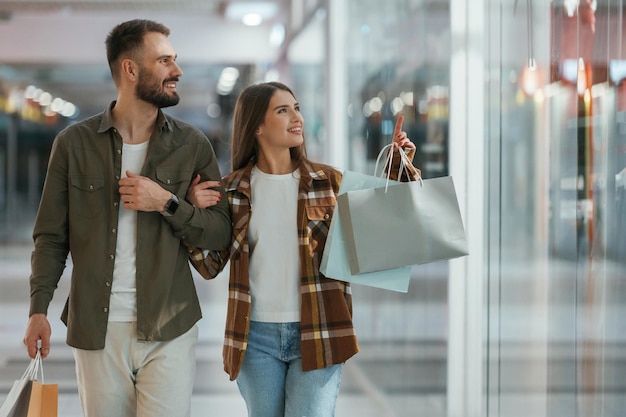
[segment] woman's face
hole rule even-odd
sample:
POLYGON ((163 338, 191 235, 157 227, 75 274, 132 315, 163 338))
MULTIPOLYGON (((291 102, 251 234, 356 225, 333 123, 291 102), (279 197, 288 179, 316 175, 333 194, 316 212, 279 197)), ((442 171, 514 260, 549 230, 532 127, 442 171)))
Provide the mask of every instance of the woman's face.
POLYGON ((286 149, 299 146, 303 143, 303 126, 304 122, 301 114, 299 105, 295 98, 287 91, 281 90, 276 90, 269 103, 264 120, 257 130, 257 139, 260 145, 265 149, 275 148, 286 149))

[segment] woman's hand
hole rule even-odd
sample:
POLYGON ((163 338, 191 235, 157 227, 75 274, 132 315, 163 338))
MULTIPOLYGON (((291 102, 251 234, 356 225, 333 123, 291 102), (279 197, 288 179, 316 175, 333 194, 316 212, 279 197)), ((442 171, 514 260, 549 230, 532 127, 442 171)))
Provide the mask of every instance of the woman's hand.
POLYGON ((416 148, 415 144, 409 139, 405 131, 402 131, 402 126, 404 118, 404 115, 399 115, 394 128, 393 140, 394 148, 401 148, 405 149, 407 148, 412 149, 416 148))
MULTIPOLYGON (((404 118, 404 115, 399 115, 395 127, 393 137, 393 141, 394 149, 403 149, 407 157, 412 162, 416 151, 416 146, 407 136, 406 132, 402 131, 402 126, 404 118)), ((408 169, 410 170, 414 178, 421 177, 421 170, 417 168, 412 165, 410 165, 408 169)))
POLYGON ((200 182, 200 176, 198 173, 193 179, 186 195, 186 199, 194 206, 200 208, 205 208, 213 206, 222 200, 222 193, 212 188, 221 186, 221 182, 217 181, 208 181, 200 182))

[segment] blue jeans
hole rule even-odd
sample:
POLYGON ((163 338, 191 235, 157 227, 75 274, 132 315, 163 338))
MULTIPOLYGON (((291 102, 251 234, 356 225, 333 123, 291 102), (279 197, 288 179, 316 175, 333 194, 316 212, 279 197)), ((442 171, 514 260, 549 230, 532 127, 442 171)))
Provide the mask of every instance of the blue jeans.
POLYGON ((240 392, 246 403, 249 417, 333 417, 340 383, 343 364, 334 365, 326 368, 303 372, 300 348, 300 334, 299 323, 268 323, 251 321, 246 353, 237 381, 240 392))

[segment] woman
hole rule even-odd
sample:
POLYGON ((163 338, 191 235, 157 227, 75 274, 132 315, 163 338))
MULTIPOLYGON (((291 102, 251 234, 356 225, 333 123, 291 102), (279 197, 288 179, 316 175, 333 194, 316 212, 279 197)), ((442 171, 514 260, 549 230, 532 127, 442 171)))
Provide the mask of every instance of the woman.
MULTIPOLYGON (((226 373, 236 380, 251 417, 315 416, 324 417, 333 416, 339 387, 343 363, 359 350, 352 319, 351 289, 348 283, 325 277, 318 271, 341 180, 341 173, 329 166, 309 161, 306 156, 303 121, 298 102, 290 89, 281 83, 271 82, 249 86, 240 94, 235 108, 231 155, 232 173, 223 179, 231 208, 233 227, 231 247, 222 253, 210 252, 205 256, 196 250, 194 266, 207 279, 215 278, 230 258, 229 299, 223 353, 226 373)), ((200 183, 196 176, 187 197, 197 207, 208 207, 221 199, 219 192, 211 189, 219 184, 209 181, 200 183)), ((400 129, 402 121, 400 116, 394 135, 395 147, 409 148, 409 158, 413 157, 415 146, 400 129)))

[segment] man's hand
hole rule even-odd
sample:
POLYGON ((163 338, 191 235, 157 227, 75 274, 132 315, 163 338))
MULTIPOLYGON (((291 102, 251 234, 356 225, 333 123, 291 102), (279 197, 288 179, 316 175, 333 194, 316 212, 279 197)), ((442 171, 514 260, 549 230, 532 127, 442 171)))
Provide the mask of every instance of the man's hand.
POLYGON ((50 351, 50 344, 51 328, 49 323, 45 314, 33 314, 29 319, 23 342, 27 349, 29 357, 34 358, 36 354, 38 341, 41 340, 41 357, 46 358, 50 351))
POLYGON ((222 192, 212 189, 221 185, 220 181, 208 181, 200 182, 200 176, 198 173, 193 179, 186 196, 187 200, 196 207, 201 208, 206 208, 218 204, 222 198, 222 192))
POLYGON ((126 171, 127 177, 119 180, 119 190, 124 208, 140 211, 156 211, 160 212, 164 211, 165 206, 171 197, 172 193, 164 189, 155 182, 149 178, 135 174, 130 171, 126 171))

